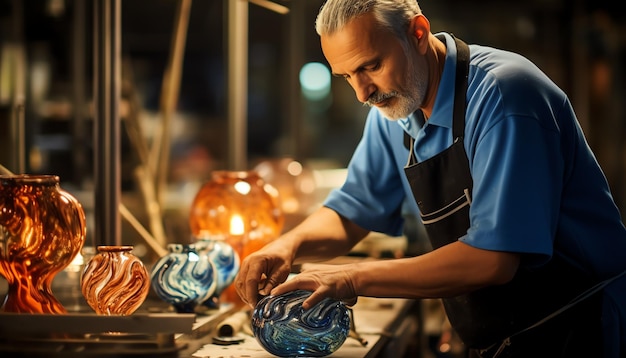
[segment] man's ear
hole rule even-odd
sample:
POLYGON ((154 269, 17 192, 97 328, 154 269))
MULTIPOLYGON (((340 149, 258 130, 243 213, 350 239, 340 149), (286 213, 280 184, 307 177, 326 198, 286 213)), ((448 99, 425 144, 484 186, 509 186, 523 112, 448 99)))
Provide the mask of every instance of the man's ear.
POLYGON ((419 41, 426 38, 426 36, 430 31, 430 24, 427 18, 423 14, 418 14, 413 17, 410 24, 410 31, 415 38, 419 41))

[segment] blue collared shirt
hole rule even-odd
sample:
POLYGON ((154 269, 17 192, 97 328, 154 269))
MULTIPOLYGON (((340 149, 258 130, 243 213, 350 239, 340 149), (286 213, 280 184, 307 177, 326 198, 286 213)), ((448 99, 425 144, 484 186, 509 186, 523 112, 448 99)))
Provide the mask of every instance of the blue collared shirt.
MULTIPOLYGON (((518 54, 470 44, 470 63, 466 101, 467 105, 464 143, 473 180, 470 227, 459 240, 477 248, 521 253, 523 266, 540 265, 557 253, 597 279, 606 279, 626 269, 626 231, 604 175, 588 145, 566 94, 532 63, 518 54)), ((403 139, 404 131, 415 139, 414 150, 418 161, 427 160, 452 145, 452 124, 456 51, 453 38, 444 33, 447 49, 445 63, 432 114, 424 125, 413 116, 396 121, 386 120, 376 108, 372 108, 367 117, 362 138, 351 159, 345 184, 329 194, 325 205, 364 228, 393 235, 402 234, 404 214, 420 214, 404 172, 408 156, 403 139)), ((603 318, 606 356, 617 356, 626 342, 626 317, 626 276, 604 289, 603 318)))
MULTIPOLYGON (((468 80, 466 122, 464 143, 474 183, 470 213, 471 227, 460 240, 479 248, 528 254, 525 263, 538 264, 545 262, 553 253, 554 242, 557 238, 566 255, 579 259, 585 270, 599 270, 600 277, 624 267, 622 256, 626 249, 626 232, 604 176, 585 139, 567 96, 531 62, 517 54, 477 45, 470 45, 470 67, 468 80)), ((394 235, 402 234, 403 214, 419 214, 404 172, 409 152, 403 145, 404 130, 415 139, 414 148, 418 161, 427 160, 452 145, 452 123, 456 50, 453 38, 444 33, 447 44, 445 64, 431 117, 423 125, 413 116, 396 121, 386 120, 376 108, 372 108, 367 117, 362 138, 349 164, 347 180, 343 186, 331 192, 324 204, 366 229, 394 235)))

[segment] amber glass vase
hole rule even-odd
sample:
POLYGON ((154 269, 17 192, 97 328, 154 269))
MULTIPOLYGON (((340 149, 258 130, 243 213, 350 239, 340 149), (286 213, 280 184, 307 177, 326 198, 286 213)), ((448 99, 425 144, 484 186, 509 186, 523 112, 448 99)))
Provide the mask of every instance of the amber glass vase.
POLYGON ((69 193, 60 188, 59 177, 52 175, 11 175, 0 177, 0 273, 8 282, 8 291, 1 311, 6 312, 31 313, 67 313, 66 309, 53 295, 51 287, 54 276, 70 264, 84 244, 86 232, 85 214, 81 204, 69 193))
POLYGON ((284 218, 279 202, 278 192, 274 187, 264 181, 256 171, 217 171, 212 173, 212 178, 202 186, 196 195, 192 203, 190 213, 190 226, 192 234, 195 238, 224 238, 239 254, 240 259, 257 250, 278 236, 283 228, 284 218))
POLYGON ((88 304, 99 315, 130 315, 138 309, 146 299, 150 289, 150 280, 148 271, 142 261, 132 253, 133 246, 127 245, 114 245, 110 246, 97 246, 97 252, 87 263, 81 275, 81 291, 88 304))
MULTIPOLYGON (((284 224, 284 219, 277 190, 262 179, 257 171, 214 171, 211 179, 202 186, 194 198, 190 210, 190 226, 193 237, 200 239, 225 239, 234 249, 242 260, 251 253, 256 251, 280 235, 284 224)), ((230 285, 224 292, 223 301, 230 301, 236 303, 242 303, 230 285)))

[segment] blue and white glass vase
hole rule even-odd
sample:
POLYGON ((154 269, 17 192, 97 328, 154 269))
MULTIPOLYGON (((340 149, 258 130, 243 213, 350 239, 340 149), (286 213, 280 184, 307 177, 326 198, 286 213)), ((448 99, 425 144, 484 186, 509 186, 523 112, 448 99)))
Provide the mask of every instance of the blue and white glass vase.
POLYGON ((193 313, 196 307, 210 298, 215 292, 218 285, 218 272, 207 253, 203 251, 203 245, 199 248, 194 244, 168 244, 168 253, 162 257, 156 262, 151 271, 151 284, 154 291, 160 299, 173 305, 178 313, 193 313))
POLYGON ((200 239, 195 242, 195 246, 199 254, 207 255, 217 272, 217 277, 216 288, 211 296, 203 304, 210 308, 218 308, 220 304, 220 295, 234 280, 240 269, 240 260, 239 256, 232 246, 222 239, 200 239))
POLYGON ((302 307, 302 303, 311 293, 310 291, 298 290, 274 296, 267 296, 260 300, 253 311, 251 322, 252 329, 256 339, 265 350, 274 355, 281 357, 323 357, 331 354, 342 346, 349 334, 350 328, 350 320, 349 311, 343 302, 327 298, 306 311, 302 307))

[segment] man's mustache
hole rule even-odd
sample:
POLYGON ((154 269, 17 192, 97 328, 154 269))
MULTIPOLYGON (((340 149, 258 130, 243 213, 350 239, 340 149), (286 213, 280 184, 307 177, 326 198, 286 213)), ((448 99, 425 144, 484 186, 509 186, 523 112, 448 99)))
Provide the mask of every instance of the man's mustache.
POLYGON ((386 93, 382 93, 377 91, 372 94, 364 104, 365 105, 370 106, 370 107, 382 102, 390 98, 395 97, 398 95, 398 91, 394 91, 386 93))

